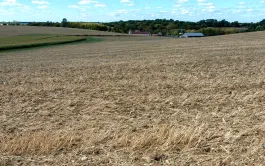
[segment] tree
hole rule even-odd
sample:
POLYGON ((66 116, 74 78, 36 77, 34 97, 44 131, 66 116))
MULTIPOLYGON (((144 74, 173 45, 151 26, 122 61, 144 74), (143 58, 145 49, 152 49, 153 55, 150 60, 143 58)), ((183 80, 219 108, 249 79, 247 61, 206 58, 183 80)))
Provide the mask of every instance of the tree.
POLYGON ((229 27, 230 25, 230 23, 224 19, 219 22, 219 27, 229 27))
POLYGON ((234 27, 240 27, 240 25, 238 21, 235 21, 231 23, 231 26, 234 27))
POLYGON ((170 30, 173 29, 177 29, 178 28, 176 24, 172 23, 170 23, 165 27, 170 30))
POLYGON ((258 31, 263 31, 264 29, 264 27, 260 25, 258 25, 255 30, 258 31))
POLYGON ((61 26, 64 27, 68 27, 68 22, 66 18, 63 18, 62 23, 61 21, 61 26))
POLYGON ((261 25, 265 25, 265 19, 264 19, 258 23, 261 25))

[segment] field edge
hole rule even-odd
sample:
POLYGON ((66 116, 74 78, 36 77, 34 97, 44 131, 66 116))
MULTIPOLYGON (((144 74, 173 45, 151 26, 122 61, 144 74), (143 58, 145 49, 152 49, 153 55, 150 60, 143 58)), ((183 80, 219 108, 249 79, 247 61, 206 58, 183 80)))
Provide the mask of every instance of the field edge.
POLYGON ((0 46, 0 52, 5 51, 10 51, 23 49, 34 48, 40 47, 51 46, 65 44, 77 43, 80 42, 80 43, 87 42, 89 43, 94 42, 99 42, 104 40, 102 39, 87 37, 82 37, 82 38, 70 40, 64 41, 49 42, 37 43, 26 44, 18 45, 4 46, 0 46))

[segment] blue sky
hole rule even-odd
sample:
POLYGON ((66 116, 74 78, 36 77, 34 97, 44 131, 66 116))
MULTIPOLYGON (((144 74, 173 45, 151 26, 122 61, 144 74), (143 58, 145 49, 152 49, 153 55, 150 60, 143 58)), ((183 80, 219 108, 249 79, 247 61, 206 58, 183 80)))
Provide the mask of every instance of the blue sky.
POLYGON ((104 22, 124 20, 132 20, 155 19, 159 18, 162 19, 170 19, 188 21, 198 21, 204 19, 212 18, 220 20, 225 19, 229 21, 252 22, 258 22, 265 18, 265 0, 0 0, 0 21, 57 21, 61 22, 62 18, 66 18, 70 21, 104 22))

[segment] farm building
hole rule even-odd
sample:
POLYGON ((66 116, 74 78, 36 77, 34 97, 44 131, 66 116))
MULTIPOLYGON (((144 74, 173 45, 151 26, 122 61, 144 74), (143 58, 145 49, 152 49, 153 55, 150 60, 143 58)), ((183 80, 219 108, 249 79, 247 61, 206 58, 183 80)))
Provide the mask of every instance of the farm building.
POLYGON ((145 36, 151 36, 151 33, 149 32, 142 32, 138 30, 132 31, 130 29, 129 33, 130 35, 134 35, 145 36))
POLYGON ((181 36, 184 38, 197 37, 203 37, 205 36, 201 33, 185 33, 181 36))
POLYGON ((24 26, 29 25, 29 22, 19 22, 19 25, 23 25, 24 26))

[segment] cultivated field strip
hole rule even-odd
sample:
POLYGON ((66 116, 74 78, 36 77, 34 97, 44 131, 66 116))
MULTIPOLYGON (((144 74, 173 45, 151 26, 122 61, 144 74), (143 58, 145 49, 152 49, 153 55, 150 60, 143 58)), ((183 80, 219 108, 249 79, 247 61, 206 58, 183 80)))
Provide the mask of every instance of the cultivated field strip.
POLYGON ((43 34, 48 35, 54 34, 55 35, 88 35, 95 36, 99 35, 100 36, 104 36, 123 35, 123 36, 127 34, 114 33, 112 32, 99 31, 83 29, 71 28, 53 27, 43 27, 25 26, 0 26, 0 37, 7 36, 11 36, 26 35, 30 34, 35 35, 43 34))
POLYGON ((0 98, 0 160, 2 165, 12 164, 70 165, 181 165, 262 165, 265 161, 265 116, 264 112, 265 104, 265 57, 265 40, 254 36, 265 36, 264 32, 192 39, 142 38, 127 38, 123 40, 119 38, 106 38, 106 41, 98 43, 79 44, 13 52, 0 53, 0 95, 5 97, 0 98))

